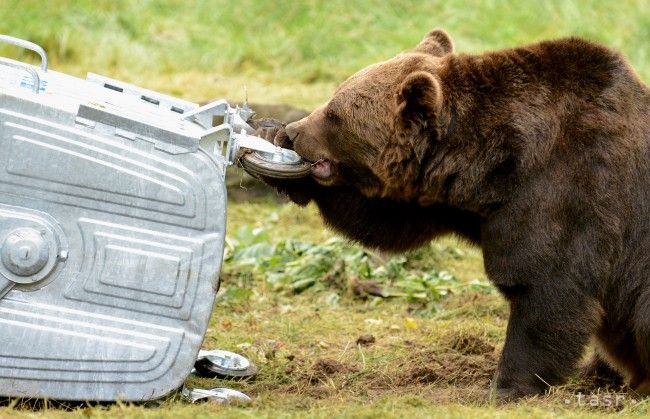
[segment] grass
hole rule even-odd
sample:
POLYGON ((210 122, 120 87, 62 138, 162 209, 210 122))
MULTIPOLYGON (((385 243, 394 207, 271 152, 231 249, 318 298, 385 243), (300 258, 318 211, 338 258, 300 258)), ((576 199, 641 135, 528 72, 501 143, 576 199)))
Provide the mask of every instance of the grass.
MULTIPOLYGON (((229 249, 223 267, 223 285, 203 347, 222 348, 244 353, 261 368, 255 381, 235 382, 189 378, 189 386, 224 386, 238 388, 255 398, 252 406, 190 405, 172 396, 152 406, 121 404, 64 409, 50 404, 36 410, 32 404, 16 401, 0 410, 0 416, 32 417, 41 414, 51 417, 89 416, 106 417, 309 417, 563 417, 648 416, 650 403, 625 392, 625 402, 617 406, 579 404, 578 394, 596 391, 577 379, 545 396, 498 408, 488 401, 488 388, 504 336, 508 310, 500 296, 484 287, 467 286, 474 280, 485 281, 480 252, 451 237, 444 238, 392 265, 388 258, 336 241, 328 248, 334 236, 324 228, 314 208, 301 209, 264 197, 228 203, 229 249), (424 294, 424 301, 409 294, 387 299, 355 292, 354 280, 364 260, 372 266, 364 280, 377 280, 387 288, 406 278, 416 282, 445 270, 454 279, 453 286, 434 277, 432 284, 445 294, 424 294), (298 240, 310 249, 328 255, 313 263, 298 251, 277 262, 286 241, 298 240), (240 255, 258 243, 271 253, 259 259, 267 265, 249 265, 240 255), (346 264, 339 281, 323 282, 339 259, 362 256, 346 264), (248 234, 258 227, 268 234, 257 242, 248 242, 236 233, 248 234), (279 288, 268 274, 294 272, 279 288), (298 293, 289 285, 308 277, 311 285, 298 293), (375 343, 357 346, 358 337, 372 334, 375 343), (323 262, 322 270, 301 270, 323 262), (389 276, 381 265, 397 267, 389 276)), ((64 1, 3 0, 0 4, 0 32, 26 38, 43 45, 49 51, 52 69, 82 76, 89 70, 196 101, 222 97, 241 99, 246 85, 252 103, 286 103, 309 109, 326 100, 339 82, 358 69, 414 46, 429 29, 442 26, 453 35, 458 51, 476 52, 567 35, 587 36, 624 51, 643 79, 650 81, 650 9, 644 0, 503 1, 491 0, 401 1, 390 0, 269 2, 265 1, 64 1)), ((33 57, 12 47, 0 47, 0 54, 30 61, 33 57)))
MULTIPOLYGON (((650 10, 645 0, 554 0, 544 1, 456 0, 434 1, 402 0, 346 0, 275 2, 241 0, 235 3, 222 0, 189 1, 53 0, 46 3, 36 0, 4 0, 0 5, 0 32, 26 38, 43 45, 49 53, 54 68, 81 76, 90 70, 195 100, 206 100, 216 97, 242 98, 245 84, 253 102, 269 103, 282 102, 311 108, 327 99, 335 86, 353 72, 371 63, 391 57, 400 51, 412 48, 431 27, 443 27, 450 32, 459 51, 476 52, 556 37, 575 35, 596 39, 625 52, 646 82, 650 78, 650 10)), ((10 48, 1 48, 3 54, 21 54, 10 48)))

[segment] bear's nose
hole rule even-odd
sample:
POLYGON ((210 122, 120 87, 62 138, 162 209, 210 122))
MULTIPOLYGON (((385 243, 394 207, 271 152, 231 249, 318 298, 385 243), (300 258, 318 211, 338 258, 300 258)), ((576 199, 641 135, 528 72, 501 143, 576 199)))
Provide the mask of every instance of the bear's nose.
POLYGON ((299 132, 295 122, 289 124, 285 127, 285 131, 290 141, 293 143, 299 132))

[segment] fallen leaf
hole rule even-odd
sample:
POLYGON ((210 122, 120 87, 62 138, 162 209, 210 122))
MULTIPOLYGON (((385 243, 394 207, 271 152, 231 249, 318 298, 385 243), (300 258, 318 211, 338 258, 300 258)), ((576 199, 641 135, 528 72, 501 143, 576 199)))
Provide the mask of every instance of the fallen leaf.
POLYGON ((418 325, 415 319, 408 317, 404 319, 403 324, 404 328, 408 330, 414 330, 418 329, 418 325))

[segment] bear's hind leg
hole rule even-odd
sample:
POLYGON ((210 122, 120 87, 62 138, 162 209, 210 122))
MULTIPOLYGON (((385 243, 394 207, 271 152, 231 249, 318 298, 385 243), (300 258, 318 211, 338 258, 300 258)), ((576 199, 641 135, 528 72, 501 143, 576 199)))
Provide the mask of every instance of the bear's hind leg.
POLYGON ((597 387, 616 388, 623 386, 624 382, 623 378, 600 354, 595 352, 585 366, 581 370, 580 376, 583 380, 587 380, 595 386, 597 387))
POLYGON ((639 364, 638 370, 633 372, 630 386, 637 392, 644 395, 650 395, 650 289, 641 295, 638 300, 633 320, 634 328, 634 335, 639 364))

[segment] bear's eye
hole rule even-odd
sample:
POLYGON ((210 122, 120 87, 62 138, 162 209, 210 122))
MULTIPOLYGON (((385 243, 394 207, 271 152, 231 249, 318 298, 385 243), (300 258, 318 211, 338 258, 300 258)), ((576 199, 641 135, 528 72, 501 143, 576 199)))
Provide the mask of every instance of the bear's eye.
POLYGON ((333 122, 337 122, 339 119, 339 117, 337 113, 333 110, 328 108, 326 112, 326 116, 329 120, 333 122))

